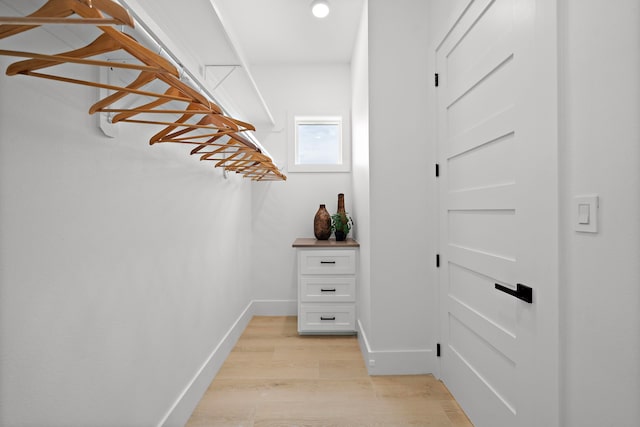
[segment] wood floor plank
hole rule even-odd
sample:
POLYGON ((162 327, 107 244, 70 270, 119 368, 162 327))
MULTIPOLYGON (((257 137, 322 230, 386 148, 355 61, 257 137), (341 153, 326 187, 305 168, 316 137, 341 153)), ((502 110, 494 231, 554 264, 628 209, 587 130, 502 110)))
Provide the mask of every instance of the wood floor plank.
POLYGON ((266 378, 277 379, 319 379, 319 361, 315 360, 255 360, 250 362, 244 361, 230 361, 224 363, 217 376, 219 378, 249 378, 262 379, 266 378))
POLYGON ((369 376, 355 336, 298 336, 296 317, 254 317, 204 395, 188 422, 187 427, 247 426, 253 427, 288 426, 356 427, 360 426, 375 427, 429 426, 434 427, 474 427, 443 384, 431 375, 395 376, 369 376))

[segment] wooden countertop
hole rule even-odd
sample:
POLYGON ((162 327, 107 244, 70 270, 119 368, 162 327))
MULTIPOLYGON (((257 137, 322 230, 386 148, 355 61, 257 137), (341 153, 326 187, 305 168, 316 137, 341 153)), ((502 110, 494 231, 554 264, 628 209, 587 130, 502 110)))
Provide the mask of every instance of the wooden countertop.
POLYGON ((357 241, 351 238, 348 238, 344 241, 337 241, 333 238, 328 240, 319 240, 315 238, 298 238, 293 242, 292 247, 317 248, 329 248, 352 247, 359 247, 360 245, 357 241))

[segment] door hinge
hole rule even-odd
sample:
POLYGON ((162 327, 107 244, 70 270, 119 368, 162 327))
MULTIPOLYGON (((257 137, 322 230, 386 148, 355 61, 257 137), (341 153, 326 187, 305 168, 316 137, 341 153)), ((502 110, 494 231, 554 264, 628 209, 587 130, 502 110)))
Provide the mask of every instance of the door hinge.
POLYGON ((440 266, 440 254, 436 254, 436 267, 439 268, 440 266))
POLYGON ((436 355, 437 357, 441 357, 441 347, 440 343, 437 343, 436 348, 436 355))
POLYGON ((435 80, 434 78, 435 87, 438 87, 439 85, 439 74, 437 73, 435 73, 435 80))
POLYGON ((435 166, 435 176, 438 177, 439 177, 440 173, 439 168, 439 164, 436 163, 435 166))

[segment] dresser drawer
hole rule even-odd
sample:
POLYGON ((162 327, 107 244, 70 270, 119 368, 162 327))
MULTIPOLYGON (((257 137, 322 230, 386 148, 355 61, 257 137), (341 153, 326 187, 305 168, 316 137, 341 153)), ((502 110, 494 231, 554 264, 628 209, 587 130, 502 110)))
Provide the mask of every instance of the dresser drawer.
POLYGON ((300 291, 299 300, 305 302, 355 302, 355 277, 342 277, 330 276, 326 277, 312 276, 305 276, 300 279, 300 291))
POLYGON ((307 250, 299 252, 299 262, 300 274, 305 275, 320 275, 355 274, 356 269, 355 260, 355 250, 307 250))
POLYGON ((298 325, 299 332, 355 332, 355 304, 301 304, 299 308, 298 325))

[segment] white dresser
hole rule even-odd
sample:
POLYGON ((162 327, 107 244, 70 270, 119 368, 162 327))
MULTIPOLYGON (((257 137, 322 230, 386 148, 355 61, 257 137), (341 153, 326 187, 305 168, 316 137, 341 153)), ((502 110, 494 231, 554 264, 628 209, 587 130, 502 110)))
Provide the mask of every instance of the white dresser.
POLYGON ((303 334, 347 334, 356 332, 356 286, 357 282, 356 273, 358 249, 359 243, 351 238, 339 243, 334 240, 318 240, 314 238, 298 238, 292 245, 297 251, 298 281, 298 333, 303 334))

